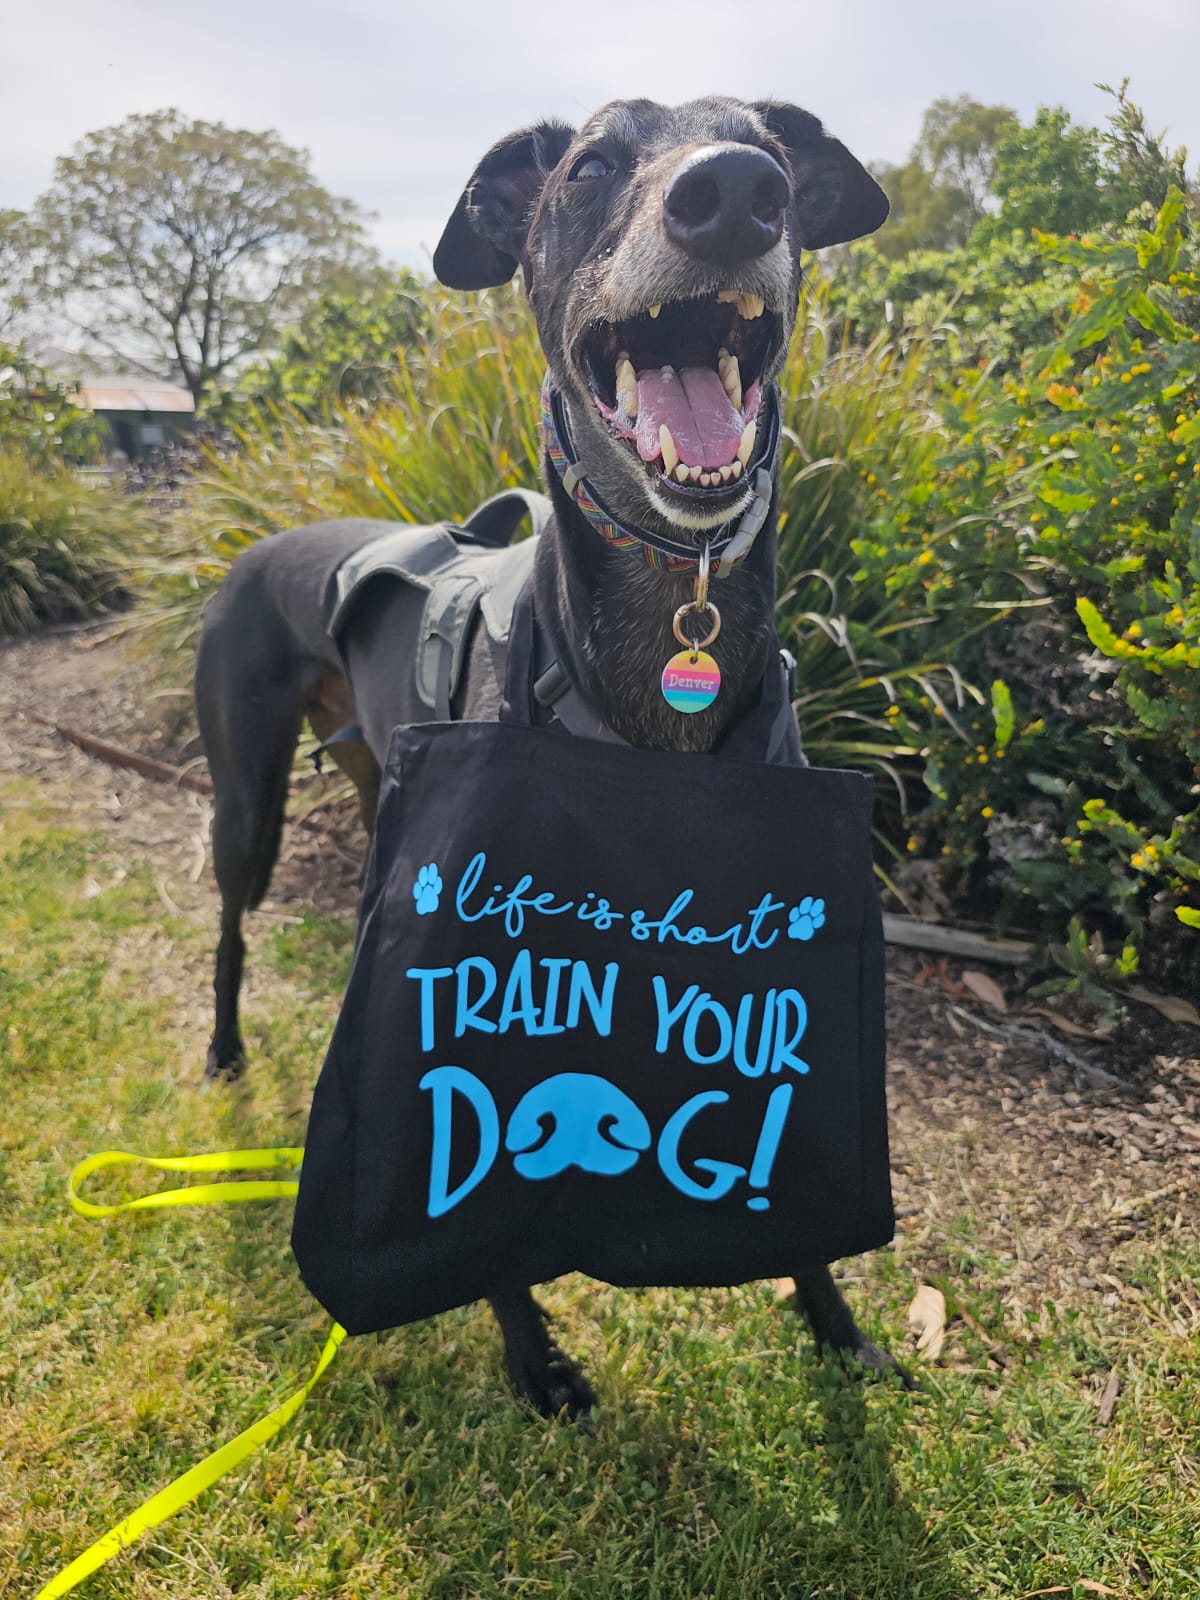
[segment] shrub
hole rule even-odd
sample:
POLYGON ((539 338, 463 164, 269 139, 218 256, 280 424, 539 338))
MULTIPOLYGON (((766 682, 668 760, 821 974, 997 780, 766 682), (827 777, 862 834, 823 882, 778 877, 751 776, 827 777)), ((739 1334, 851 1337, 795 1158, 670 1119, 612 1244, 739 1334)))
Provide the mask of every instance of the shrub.
MULTIPOLYGON (((1197 343, 1190 321, 1200 280, 1181 195, 1174 191, 1151 226, 1111 240, 1042 238, 1044 252, 1075 275, 1074 314, 1054 348, 1031 356, 1019 376, 1004 381, 978 432, 956 425, 956 449, 941 464, 931 499, 960 471, 974 505, 988 513, 985 544, 962 530, 951 541, 933 541, 929 584, 965 584, 985 602, 1011 608, 1004 624, 955 659, 966 675, 998 683, 991 702, 946 723, 928 746, 926 782, 932 797, 916 828, 916 845, 943 858, 951 887, 1051 932, 1078 917, 1122 951, 1124 970, 1132 970, 1140 947, 1160 964, 1186 909, 1200 901, 1200 766, 1195 669, 1200 663, 1200 490, 1197 343), (1026 497, 1028 514, 1016 521, 996 514, 1013 488, 1026 497)), ((915 585, 912 540, 901 550, 872 547, 875 568, 886 553, 896 564, 887 582, 915 585)), ((1196 964, 1195 941, 1172 945, 1172 958, 1196 964)))
POLYGON ((139 505, 108 483, 86 480, 62 467, 36 472, 24 454, 0 448, 0 635, 24 633, 38 623, 82 612, 115 595, 144 551, 145 521, 139 505))

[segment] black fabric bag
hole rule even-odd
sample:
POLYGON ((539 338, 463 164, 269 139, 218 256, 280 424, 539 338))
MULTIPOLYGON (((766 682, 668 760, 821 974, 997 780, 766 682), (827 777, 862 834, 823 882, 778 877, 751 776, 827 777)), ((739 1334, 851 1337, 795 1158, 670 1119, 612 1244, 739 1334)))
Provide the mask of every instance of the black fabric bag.
POLYGON ((785 1274, 883 1244, 893 1233, 884 1094, 883 940, 870 854, 870 781, 862 775, 631 749, 508 722, 398 727, 389 752, 350 983, 313 1102, 292 1237, 300 1271, 315 1296, 351 1333, 384 1329, 575 1269, 619 1285, 724 1285, 785 1274))

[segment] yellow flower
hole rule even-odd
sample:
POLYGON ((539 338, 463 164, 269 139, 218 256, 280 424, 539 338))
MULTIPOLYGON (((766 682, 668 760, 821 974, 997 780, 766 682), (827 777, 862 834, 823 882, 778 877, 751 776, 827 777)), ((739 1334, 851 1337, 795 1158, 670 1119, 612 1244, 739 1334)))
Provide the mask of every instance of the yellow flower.
POLYGON ((981 809, 981 816, 985 819, 990 819, 995 815, 994 810, 991 806, 986 806, 981 809))
POLYGON ((1187 458, 1186 453, 1181 452, 1176 458, 1176 464, 1181 465, 1186 464, 1187 458))
POLYGON ((1147 858, 1152 861, 1157 859, 1160 855, 1159 848, 1152 842, 1145 845, 1144 853, 1147 858))
POLYGON ((1127 372, 1122 374, 1120 380, 1123 383, 1130 383, 1132 376, 1132 372, 1127 372))
POLYGON ((1135 639, 1141 636, 1142 632, 1141 626, 1137 621, 1133 621, 1127 629, 1125 636, 1130 639, 1135 639))
POLYGON ((1145 858, 1140 851, 1134 853, 1131 857, 1131 865, 1140 870, 1145 864, 1145 858))

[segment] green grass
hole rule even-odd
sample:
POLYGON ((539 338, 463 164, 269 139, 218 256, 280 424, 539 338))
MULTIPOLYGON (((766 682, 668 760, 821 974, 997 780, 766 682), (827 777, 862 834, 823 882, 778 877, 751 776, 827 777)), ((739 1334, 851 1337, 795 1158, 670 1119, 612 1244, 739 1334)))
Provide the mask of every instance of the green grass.
MULTIPOLYGON (((924 1370, 917 1398, 882 1383, 865 1388, 818 1364, 769 1285, 702 1293, 619 1291, 571 1278, 545 1291, 567 1348, 583 1356, 605 1400, 592 1430, 547 1424, 516 1404, 504 1385, 498 1334, 477 1307, 378 1338, 350 1340, 300 1418, 270 1447, 84 1586, 87 1597, 534 1596, 826 1597, 830 1600, 1014 1600, 1035 1590, 1183 1600, 1200 1591, 1197 1545, 1198 1243, 1168 1207, 1109 1267, 1139 1294, 1099 1320, 1050 1306, 1018 1328, 994 1288, 1003 1265, 978 1248, 971 1215, 946 1219, 955 1304, 1004 1340, 1005 1368, 992 1366, 976 1336, 959 1328, 954 1363, 924 1370), (1124 1381, 1112 1426, 1096 1430, 1096 1399, 1113 1365, 1124 1381)), ((280 1401, 312 1368, 326 1325, 290 1262, 287 1206, 172 1211, 88 1224, 65 1205, 66 1173, 86 1152, 113 1147, 156 1153, 302 1141, 307 1102, 349 953, 350 925, 313 919, 258 940, 247 1020, 254 1065, 241 1085, 205 1093, 199 1083, 207 1018, 208 926, 165 911, 151 872, 128 871, 108 836, 84 832, 31 786, 0 778, 0 1029, 5 1105, 0 1127, 0 1591, 26 1595, 143 1499, 280 1401)), ((913 1281, 901 1258, 885 1250, 861 1264, 855 1297, 873 1334, 898 1346, 913 1281)), ((96 1187, 116 1199, 119 1179, 96 1187)))

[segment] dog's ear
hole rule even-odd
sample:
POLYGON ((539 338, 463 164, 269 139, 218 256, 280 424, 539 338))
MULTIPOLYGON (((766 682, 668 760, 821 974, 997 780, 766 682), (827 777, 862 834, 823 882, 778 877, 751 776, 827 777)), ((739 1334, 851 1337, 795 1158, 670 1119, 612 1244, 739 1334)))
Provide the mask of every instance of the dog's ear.
POLYGON ((575 134, 573 128, 558 122, 545 122, 516 132, 496 144, 486 153, 465 187, 432 258, 438 281, 452 289, 473 290, 500 285, 510 280, 517 269, 536 202, 548 176, 561 159, 575 134))
POLYGON ((886 195, 862 164, 839 141, 825 134, 819 119, 794 105, 766 100, 752 106, 787 151, 795 183, 796 205, 802 231, 801 246, 813 250, 856 239, 874 231, 885 221, 890 208, 886 195))

